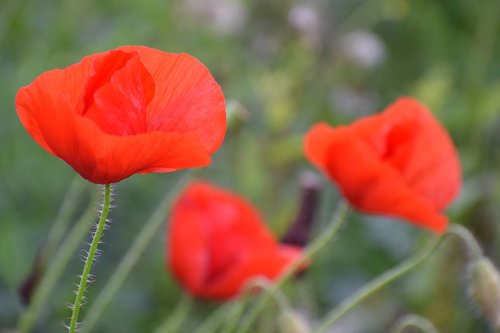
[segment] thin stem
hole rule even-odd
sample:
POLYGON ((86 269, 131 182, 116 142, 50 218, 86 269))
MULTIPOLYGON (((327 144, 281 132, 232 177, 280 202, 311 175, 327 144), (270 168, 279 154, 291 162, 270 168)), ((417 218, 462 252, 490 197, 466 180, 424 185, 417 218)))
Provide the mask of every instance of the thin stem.
POLYGON ((240 302, 228 302, 221 306, 220 306, 197 327, 192 333, 211 333, 216 332, 220 325, 223 319, 227 317, 228 312, 230 312, 236 307, 240 307, 240 302))
POLYGON ((67 228, 67 226, 73 213, 78 205, 81 197, 84 192, 86 183, 78 175, 72 182, 68 191, 65 195, 59 211, 49 231, 46 241, 44 253, 47 258, 52 258, 67 228))
POLYGON ((473 259, 477 259, 483 255, 483 252, 479 244, 475 238, 470 231, 466 228, 462 226, 457 224, 453 224, 448 227, 447 233, 457 236, 463 243, 466 247, 468 251, 469 256, 473 259))
MULTIPOLYGON (((270 291, 276 290, 307 260, 311 258, 327 245, 335 236, 346 219, 346 216, 348 211, 348 207, 346 203, 342 202, 338 207, 333 217, 326 230, 319 235, 306 249, 301 257, 294 261, 284 272, 271 287, 270 291)), ((245 333, 249 331, 253 323, 271 297, 271 292, 260 295, 254 306, 243 320, 238 332, 245 333)))
POLYGON ((407 259, 398 265, 387 271, 367 284, 345 300, 337 307, 331 311, 313 332, 314 333, 319 333, 324 332, 334 323, 340 318, 365 299, 393 281, 414 269, 416 267, 432 254, 444 238, 445 237, 437 237, 439 238, 434 238, 425 246, 423 250, 419 252, 415 255, 407 259))
POLYGON ((84 296, 89 278, 90 273, 97 250, 107 222, 107 217, 109 212, 111 200, 111 184, 106 184, 104 187, 104 196, 101 214, 93 236, 88 253, 86 257, 84 267, 80 278, 80 282, 77 290, 74 304, 72 308, 72 314, 69 329, 69 333, 74 333, 77 328, 79 313, 84 300, 84 296))
POLYGON ((273 284, 272 281, 266 278, 259 277, 254 279, 253 279, 247 284, 246 289, 248 290, 247 293, 251 293, 254 288, 259 288, 270 295, 271 298, 282 311, 286 311, 291 309, 290 303, 283 293, 277 288, 273 288, 273 284))
POLYGON ((192 307, 193 302, 193 298, 186 294, 183 294, 181 299, 172 313, 167 318, 153 333, 176 333, 183 323, 188 315, 192 307))
POLYGON ((423 333, 439 333, 435 327, 430 321, 423 317, 413 314, 409 314, 400 319, 391 333, 403 333, 407 328, 411 327, 416 329, 423 333))
POLYGON ((100 317, 111 300, 122 285, 128 275, 152 240, 157 234, 159 229, 164 225, 166 213, 170 208, 180 189, 183 188, 191 176, 188 174, 179 180, 173 189, 166 194, 151 216, 145 224, 129 249, 115 270, 113 274, 101 291, 93 303, 86 316, 84 324, 81 328, 82 333, 89 333, 100 317))
POLYGON ((236 327, 238 326, 239 320, 244 311, 247 302, 249 298, 253 291, 256 287, 261 289, 268 294, 270 298, 275 302, 282 311, 289 310, 290 308, 288 301, 278 288, 273 288, 272 281, 262 277, 258 277, 251 280, 245 284, 244 289, 241 295, 234 308, 234 311, 228 319, 224 328, 220 333, 228 333, 233 332, 236 327))
POLYGON ((91 203, 77 222, 55 254, 54 258, 50 263, 37 288, 28 307, 21 317, 18 326, 19 333, 27 333, 31 331, 31 328, 41 311, 59 278, 70 259, 87 233, 95 215, 94 200, 91 200, 91 203))

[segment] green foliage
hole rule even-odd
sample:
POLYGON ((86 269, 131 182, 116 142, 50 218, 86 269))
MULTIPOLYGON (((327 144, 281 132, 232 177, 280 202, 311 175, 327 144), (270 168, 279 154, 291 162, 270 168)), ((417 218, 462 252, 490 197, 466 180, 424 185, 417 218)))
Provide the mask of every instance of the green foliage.
MULTIPOLYGON (((452 221, 466 224, 479 239, 494 262, 500 263, 499 237, 500 167, 500 2, 496 0, 418 0, 360 0, 274 1, 212 0, 208 1, 106 0, 83 1, 73 0, 4 0, 0 2, 0 278, 0 330, 15 327, 21 308, 16 294, 18 286, 30 272, 38 249, 42 246, 74 173, 69 167, 38 147, 21 126, 14 107, 15 92, 45 70, 76 63, 82 56, 127 44, 141 44, 172 52, 189 52, 208 66, 222 86, 227 99, 236 101, 249 113, 228 134, 223 147, 214 157, 214 162, 201 176, 243 194, 259 207, 272 229, 283 233, 298 208, 300 172, 312 169, 302 158, 301 135, 317 120, 340 124, 377 111, 401 95, 413 95, 429 105, 450 132, 459 150, 464 170, 464 184, 461 196, 450 211, 452 221), (355 39, 351 33, 362 30, 369 39, 355 39)), ((416 251, 425 232, 406 224, 354 215, 333 245, 321 254, 299 284, 308 292, 291 291, 294 303, 317 318, 365 282, 416 251)), ((463 279, 464 257, 444 251, 408 278, 381 293, 343 322, 358 332, 384 332, 400 313, 416 312, 428 318, 440 331, 461 333, 488 332, 486 325, 469 312, 463 279)), ((93 332, 150 332, 166 318, 179 299, 180 291, 164 269, 164 236, 158 234, 93 332)), ((103 255, 94 269, 98 279, 90 287, 89 298, 95 297, 162 196, 180 176, 174 173, 135 176, 117 185, 111 230, 104 235, 103 255)), ((40 332, 61 332, 61 320, 69 315, 63 304, 72 301, 71 289, 82 264, 76 255, 39 322, 40 332)), ((336 190, 325 182, 317 229, 326 221, 335 206, 336 190)), ((216 305, 198 302, 188 325, 203 319, 216 305)))

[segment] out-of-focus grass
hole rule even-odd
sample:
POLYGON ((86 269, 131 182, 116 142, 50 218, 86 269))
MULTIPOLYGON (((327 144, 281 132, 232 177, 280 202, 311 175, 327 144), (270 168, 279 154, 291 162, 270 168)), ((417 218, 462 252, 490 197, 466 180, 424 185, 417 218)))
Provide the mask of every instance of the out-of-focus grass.
MULTIPOLYGON (((14 104, 15 92, 43 71, 77 62, 82 56, 126 44, 146 45, 172 52, 189 52, 206 64, 220 82, 228 100, 237 100, 250 114, 243 124, 229 131, 223 147, 214 157, 214 163, 204 171, 204 177, 250 197, 277 233, 283 233, 295 214, 299 195, 298 178, 301 172, 312 168, 302 158, 301 136, 314 122, 323 120, 337 125, 377 111, 401 95, 412 95, 427 103, 450 132, 460 152, 464 173, 463 193, 449 212, 453 221, 467 224, 484 244, 486 252, 499 264, 500 182, 500 39, 500 4, 497 0, 421 1, 392 0, 374 1, 267 1, 211 0, 167 1, 147 0, 55 1, 3 0, 0 4, 0 242, 0 329, 14 327, 20 308, 15 289, 29 272, 38 247, 42 244, 75 172, 62 162, 42 150, 29 137, 17 119, 14 104)), ((423 232, 407 224, 356 215, 343 231, 340 238, 316 260, 297 288, 290 288, 293 302, 314 317, 320 316, 364 282, 413 252, 421 243, 423 232)), ((414 311, 431 319, 442 332, 487 332, 486 326, 474 316, 465 298, 464 257, 450 244, 420 270, 372 299, 340 324, 359 332, 383 332, 401 314, 414 311)), ((148 332, 163 320, 179 297, 179 289, 164 270, 164 237, 158 235, 94 332, 148 332)), ((117 185, 117 207, 112 212, 112 230, 105 234, 104 254, 94 269, 98 280, 90 287, 89 299, 97 293, 163 194, 175 182, 176 174, 134 176, 117 185)), ((62 331, 60 321, 69 315, 63 304, 72 300, 71 289, 82 264, 76 256, 39 323, 40 332, 62 331)), ((317 231, 332 211, 337 193, 326 181, 317 231)), ((199 303, 191 320, 200 320, 214 305, 199 303)))

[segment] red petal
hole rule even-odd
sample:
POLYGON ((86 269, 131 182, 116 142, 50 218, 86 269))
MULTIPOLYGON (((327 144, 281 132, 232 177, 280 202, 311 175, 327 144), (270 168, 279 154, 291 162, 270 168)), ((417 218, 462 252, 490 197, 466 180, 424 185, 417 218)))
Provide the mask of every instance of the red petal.
POLYGON ((173 208, 168 236, 169 240, 169 263, 174 274, 181 284, 193 294, 204 297, 222 299, 235 296, 248 278, 261 275, 272 278, 282 270, 284 265, 300 254, 294 247, 279 247, 272 236, 262 223, 261 219, 253 207, 240 197, 203 182, 194 182, 184 193, 173 208))
POLYGON ((146 113, 146 108, 151 100, 154 93, 154 84, 153 79, 141 63, 136 53, 127 53, 115 50, 95 64, 96 72, 89 80, 86 91, 87 96, 85 100, 87 105, 82 115, 93 120, 105 133, 124 136, 147 132, 146 113), (127 61, 110 74, 107 67, 100 69, 98 65, 103 66, 111 62, 110 66, 121 61, 127 61), (122 54, 128 57, 122 60, 122 54), (112 59, 121 56, 116 60, 112 59))
POLYGON ((349 201, 356 207, 366 212, 385 214, 408 219, 415 223, 432 229, 437 232, 443 232, 448 220, 438 212, 445 208, 457 194, 461 183, 459 161, 451 140, 446 132, 423 105, 409 98, 401 98, 383 113, 362 119, 347 127, 330 128, 325 124, 318 124, 310 130, 305 139, 305 153, 310 161, 325 171, 336 182, 349 201))
POLYGON ((356 207, 365 212, 372 213, 384 214, 396 217, 403 217, 418 225, 426 227, 438 232, 443 232, 447 223, 446 217, 438 213, 433 203, 420 195, 407 185, 397 170, 389 164, 383 162, 367 144, 347 129, 338 129, 335 134, 335 142, 329 146, 331 150, 327 161, 326 170, 330 177, 337 182, 341 190, 348 200, 356 207))
MULTIPOLYGON (((139 62, 133 52, 128 54, 122 51, 111 51, 83 58, 81 63, 70 66, 66 69, 49 71, 41 75, 28 86, 21 89, 16 97, 16 107, 21 121, 29 133, 43 148, 64 160, 85 178, 95 183, 107 183, 119 181, 135 173, 160 172, 172 171, 180 168, 206 166, 210 163, 209 154, 219 145, 224 133, 225 125, 212 128, 210 122, 203 123, 195 119, 192 126, 204 127, 190 130, 155 131, 138 135, 122 136, 108 134, 127 134, 144 132, 147 128, 147 123, 144 118, 144 112, 154 93, 154 79, 139 62), (210 129, 214 132, 212 146, 206 144, 210 129), (84 111, 93 121, 80 116, 84 111)), ((224 106, 222 94, 219 87, 215 99, 219 106, 218 110, 208 107, 208 113, 214 116, 214 121, 224 116, 224 106)), ((129 47, 130 51, 138 49, 144 52, 145 48, 137 47, 129 47)), ((197 67, 204 66, 196 62, 192 65, 197 67)), ((202 114, 205 110, 199 108, 198 113, 202 114)), ((156 68, 156 72, 161 72, 162 68, 156 68)), ((164 56, 165 52, 155 51, 164 56)))
POLYGON ((205 149, 194 135, 156 132, 130 136, 116 136, 103 133, 92 121, 67 110, 71 108, 68 99, 64 96, 41 90, 37 87, 32 87, 23 98, 30 103, 26 108, 31 115, 31 119, 37 122, 40 137, 54 154, 65 161, 83 177, 95 183, 113 183, 128 177, 135 173, 158 171, 170 171, 182 168, 203 166, 210 163, 210 159, 205 149))
POLYGON ((362 119, 351 126, 354 131, 365 140, 367 144, 374 148, 384 161, 395 167, 409 187, 432 202, 438 210, 443 210, 454 197, 458 194, 461 182, 460 164, 453 144, 447 133, 424 106, 410 98, 400 98, 379 115, 362 119))
POLYGON ((155 83, 155 95, 148 107, 148 130, 155 130, 180 133, 193 132, 197 135, 209 154, 213 153, 223 141, 226 126, 224 97, 221 89, 205 66, 190 55, 168 53, 145 47, 131 46, 119 48, 125 51, 136 51, 139 55, 142 62, 152 76, 155 83))
POLYGON ((256 247, 251 253, 247 253, 247 256, 240 258, 223 277, 219 279, 205 288, 200 296, 218 299, 227 299, 232 298, 238 295, 249 281, 256 278, 261 277, 271 280, 275 280, 285 269, 302 255, 302 251, 296 247, 286 246, 281 247, 276 244, 273 248, 263 249, 256 247))
POLYGON ((318 123, 311 128, 308 132, 305 138, 304 147, 304 151, 306 156, 311 163, 320 168, 324 168, 325 164, 328 159, 328 154, 334 137, 333 135, 335 130, 325 123, 318 123))
POLYGON ((193 294, 197 294, 201 292, 208 267, 209 257, 209 252, 207 251, 208 241, 203 224, 199 223, 199 212, 195 209, 184 209, 190 206, 189 199, 183 196, 174 207, 171 214, 169 227, 167 232, 168 242, 168 250, 167 252, 168 264, 173 275, 184 287, 193 294))

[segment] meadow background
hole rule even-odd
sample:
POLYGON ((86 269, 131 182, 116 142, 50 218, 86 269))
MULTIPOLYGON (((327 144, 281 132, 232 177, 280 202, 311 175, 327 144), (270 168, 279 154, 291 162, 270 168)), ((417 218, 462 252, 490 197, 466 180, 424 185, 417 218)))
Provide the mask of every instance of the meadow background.
MULTIPOLYGON (((30 272, 38 249, 42 246, 69 187, 77 176, 66 164, 41 149, 24 130, 17 117, 14 105, 16 91, 47 69, 60 68, 79 61, 85 55, 124 45, 145 45, 171 52, 188 52, 206 64, 223 88, 231 115, 231 125, 222 148, 214 156, 214 163, 199 176, 246 196, 255 204, 278 237, 284 234, 297 212, 300 196, 300 176, 313 168, 303 159, 302 136, 318 120, 340 125, 380 110, 402 95, 414 96, 426 103, 449 131, 460 153, 464 180, 461 195, 448 211, 453 223, 462 223, 471 229, 495 263, 500 265, 500 0, 329 0, 307 1, 279 0, 209 0, 205 1, 115 0, 0 0, 0 333, 14 327, 22 307, 16 290, 30 272)), ((353 214, 335 242, 322 251, 306 274, 286 289, 294 306, 314 321, 366 282, 415 252, 429 236, 428 232, 399 221, 353 214)), ((441 332, 466 333, 491 332, 466 298, 465 256, 458 242, 448 241, 438 252, 416 271, 375 295, 338 323, 336 333, 383 333, 405 313, 417 313, 431 320, 441 332)), ((150 332, 164 320, 179 299, 181 290, 167 273, 164 263, 164 231, 156 236, 92 332, 150 332)), ((137 175, 117 184, 111 230, 104 234, 103 255, 95 267, 96 282, 91 285, 88 295, 91 301, 100 290, 165 192, 172 188, 181 173, 137 175)), ((72 289, 82 265, 77 252, 45 308, 34 332, 64 332, 60 322, 70 315, 64 304, 73 301, 72 289)), ((338 202, 338 191, 322 177, 321 202, 313 233, 320 231, 338 202)), ((191 327, 208 315, 218 304, 199 301, 186 324, 191 327)), ((76 220, 88 203, 95 187, 82 182, 85 191, 72 219, 76 220)))

